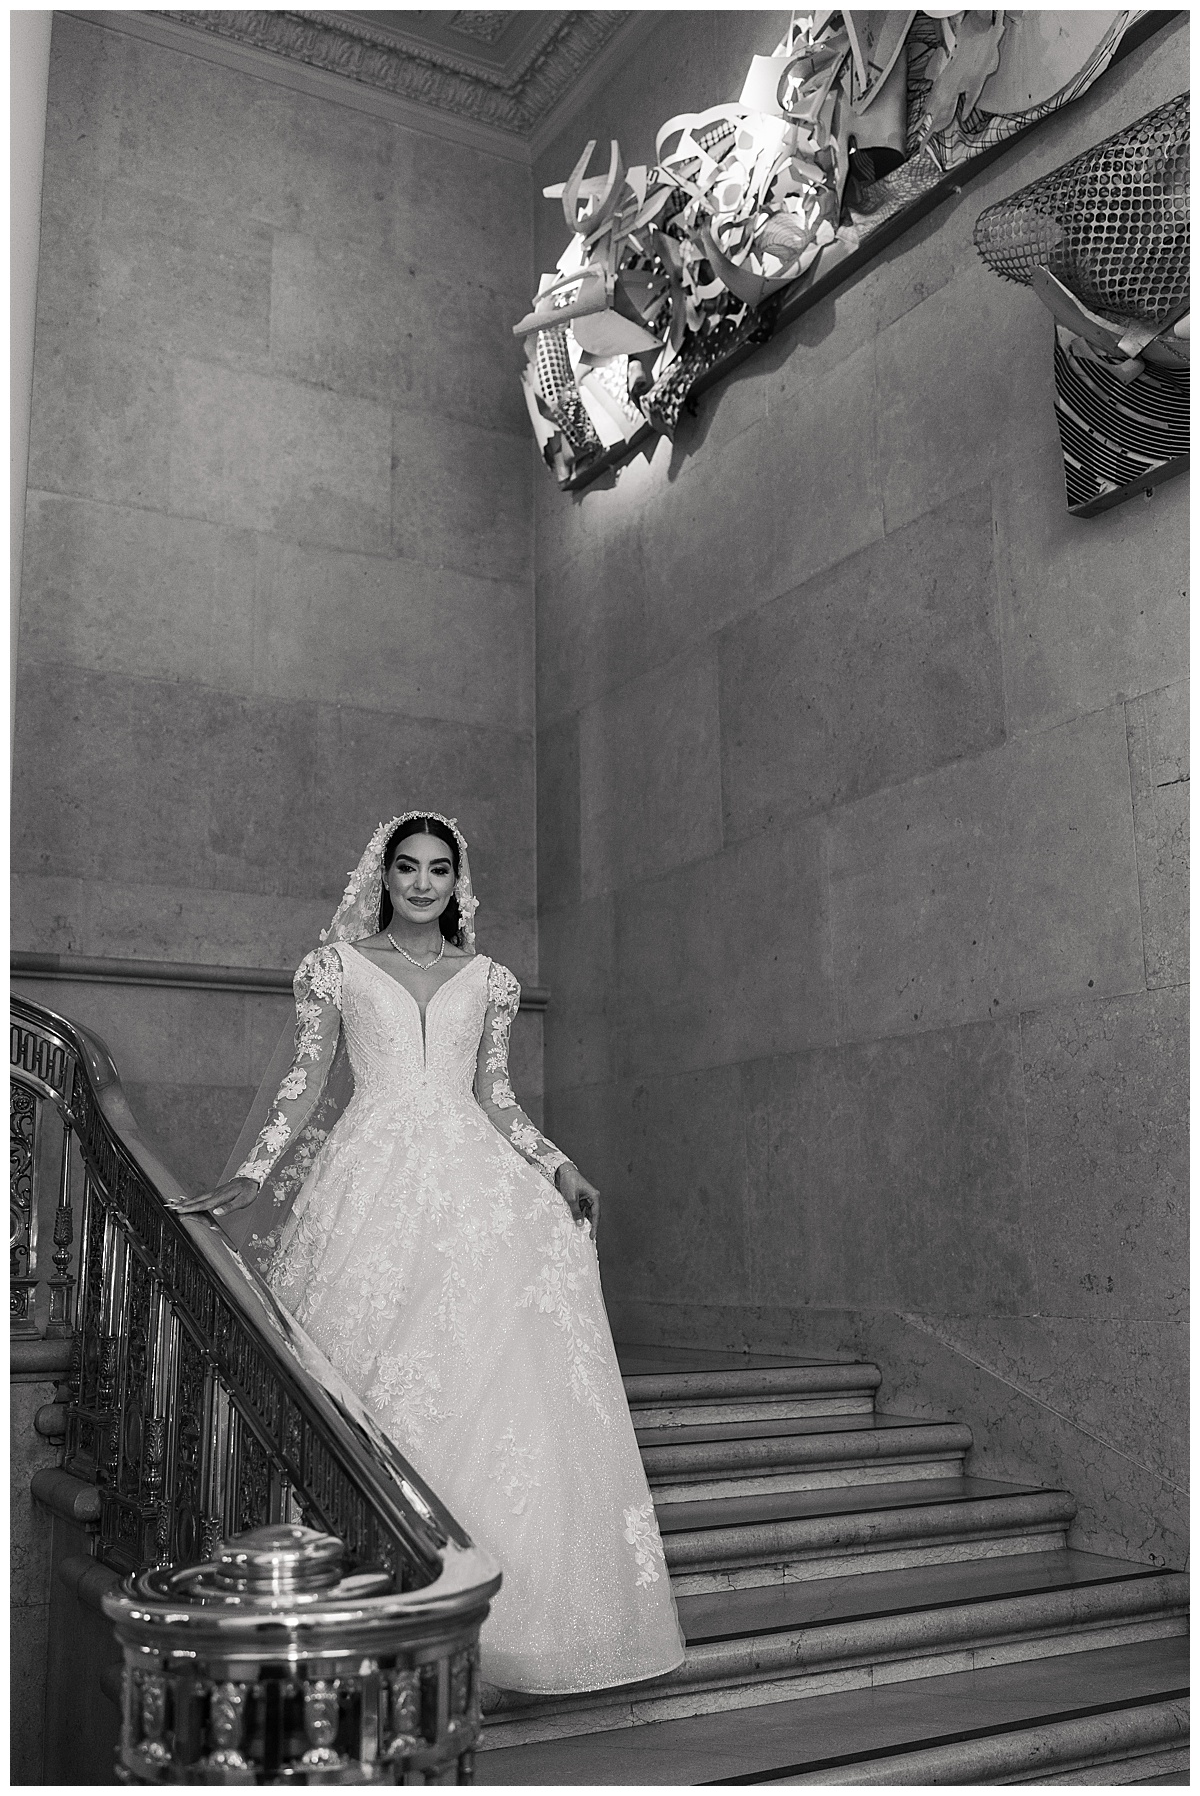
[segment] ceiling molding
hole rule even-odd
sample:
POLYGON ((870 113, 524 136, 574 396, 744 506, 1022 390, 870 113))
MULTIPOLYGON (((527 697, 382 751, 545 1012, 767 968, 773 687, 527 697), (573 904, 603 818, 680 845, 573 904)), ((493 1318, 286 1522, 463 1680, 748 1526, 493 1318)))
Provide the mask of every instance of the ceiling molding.
POLYGON ((382 13, 377 15, 321 12, 196 10, 159 13, 188 30, 249 47, 471 123, 529 140, 541 122, 569 97, 629 18, 627 13, 599 11, 498 14, 503 26, 491 44, 453 26, 454 14, 382 13), (512 48, 503 54, 506 37, 512 48))
POLYGON ((489 44, 494 43, 500 36, 504 28, 504 17, 503 13, 473 11, 458 11, 449 15, 451 22, 456 29, 489 44))
MULTIPOLYGON (((667 15, 661 11, 639 11, 625 14, 622 23, 572 86, 535 127, 530 138, 531 159, 535 162, 569 126, 571 122, 622 64, 638 50, 667 15)), ((563 178, 570 170, 563 170, 563 178)))
POLYGON ((108 11, 77 11, 66 15, 98 28, 114 31, 319 100, 330 102, 444 140, 466 144, 483 152, 526 167, 531 161, 529 141, 510 132, 446 113, 435 108, 254 46, 181 24, 167 14, 108 11))
POLYGON ((325 28, 336 38, 351 38, 380 57, 385 77, 391 77, 388 61, 409 59, 446 70, 501 91, 519 103, 531 70, 579 20, 603 19, 605 15, 527 12, 491 15, 501 21, 501 31, 488 43, 450 24, 459 14, 420 12, 332 13, 311 11, 302 13, 248 15, 260 18, 285 17, 325 28))
POLYGON ((379 14, 375 25, 371 15, 80 11, 67 15, 97 27, 116 31, 288 89, 527 166, 543 153, 666 15, 658 11, 591 14, 379 14), (392 20, 437 20, 430 32, 440 40, 421 42, 392 20), (453 26, 460 42, 450 51, 445 21, 470 21, 453 26))

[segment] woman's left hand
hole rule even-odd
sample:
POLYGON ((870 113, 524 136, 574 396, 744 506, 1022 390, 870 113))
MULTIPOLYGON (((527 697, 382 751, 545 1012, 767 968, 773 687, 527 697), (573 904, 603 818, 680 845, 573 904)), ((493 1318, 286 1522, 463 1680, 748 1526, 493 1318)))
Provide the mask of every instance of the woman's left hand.
POLYGON ((577 1223, 582 1223, 585 1219, 590 1223, 593 1241, 597 1235, 600 1212, 600 1195, 597 1189, 582 1175, 574 1164, 568 1161, 560 1166, 555 1175, 555 1185, 567 1203, 577 1223))

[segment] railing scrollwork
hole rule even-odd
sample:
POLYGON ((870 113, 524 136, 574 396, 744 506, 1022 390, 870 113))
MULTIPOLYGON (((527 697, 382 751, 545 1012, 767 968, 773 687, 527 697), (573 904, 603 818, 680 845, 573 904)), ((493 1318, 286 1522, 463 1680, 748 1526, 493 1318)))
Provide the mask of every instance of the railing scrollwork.
POLYGON ((73 1117, 70 1108, 76 1068, 75 1050, 65 1035, 51 1026, 35 1027, 14 1006, 10 1027, 10 1334, 15 1339, 64 1338, 73 1331, 72 1274, 74 1231, 73 1185, 79 1175, 72 1148, 73 1117), (46 1241, 52 1246, 53 1276, 46 1277, 46 1241), (39 1317, 38 1294, 45 1286, 44 1315, 39 1317))

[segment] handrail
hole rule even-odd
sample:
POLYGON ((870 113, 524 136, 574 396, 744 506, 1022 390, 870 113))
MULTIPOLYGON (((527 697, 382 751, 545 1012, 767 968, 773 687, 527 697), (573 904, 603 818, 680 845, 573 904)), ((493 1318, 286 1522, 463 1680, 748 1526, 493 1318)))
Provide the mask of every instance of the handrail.
POLYGON ((385 1566, 399 1591, 412 1591, 417 1612, 476 1609, 499 1585, 498 1569, 415 1472, 359 1400, 209 1217, 172 1214, 161 1200, 187 1194, 141 1136, 107 1049, 98 1037, 41 1006, 15 996, 10 1000, 13 1090, 56 1105, 77 1143, 83 1169, 78 1282, 67 1423, 66 1469, 100 1487, 99 1553, 107 1563, 125 1571, 168 1567, 210 1554, 219 1539, 265 1523, 298 1520, 340 1536, 352 1565, 385 1566), (50 1056, 61 1083, 44 1077, 50 1056))

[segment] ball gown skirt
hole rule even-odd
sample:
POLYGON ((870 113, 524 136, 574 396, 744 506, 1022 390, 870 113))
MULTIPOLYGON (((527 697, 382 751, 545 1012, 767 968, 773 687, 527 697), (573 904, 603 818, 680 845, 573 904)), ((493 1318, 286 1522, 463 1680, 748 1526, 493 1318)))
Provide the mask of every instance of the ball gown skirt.
POLYGON ((483 1677, 507 1689, 562 1694, 659 1676, 682 1661, 683 1645, 655 1518, 613 1348, 590 1230, 576 1223, 554 1186, 517 1148, 544 1141, 518 1110, 503 1135, 473 1094, 489 1002, 516 981, 485 956, 477 956, 437 990, 424 1013, 404 986, 350 945, 338 943, 320 952, 341 962, 332 984, 355 1080, 354 1096, 318 1152, 287 1223, 268 1275, 273 1289, 475 1541, 497 1557, 505 1576, 481 1638, 483 1677))

